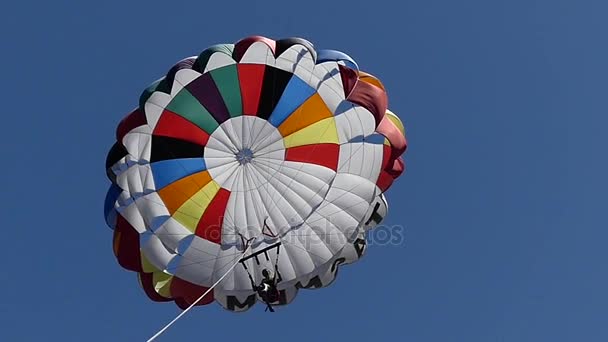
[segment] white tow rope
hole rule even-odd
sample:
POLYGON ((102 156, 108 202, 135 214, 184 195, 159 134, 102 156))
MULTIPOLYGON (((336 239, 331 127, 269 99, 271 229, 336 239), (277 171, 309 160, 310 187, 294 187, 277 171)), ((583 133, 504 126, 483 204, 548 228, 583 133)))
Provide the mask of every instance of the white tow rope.
POLYGON ((249 244, 238 259, 219 279, 206 291, 195 301, 187 308, 183 311, 170 322, 149 339, 148 338, 147 342, 152 342, 164 332, 173 324, 184 315, 193 307, 197 304, 227 276, 240 262, 245 254, 251 247, 252 244, 249 244))

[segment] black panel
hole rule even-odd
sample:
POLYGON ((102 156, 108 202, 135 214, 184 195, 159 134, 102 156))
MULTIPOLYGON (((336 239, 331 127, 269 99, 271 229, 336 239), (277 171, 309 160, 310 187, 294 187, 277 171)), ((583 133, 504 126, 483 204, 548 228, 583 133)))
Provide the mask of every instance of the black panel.
POLYGON ((191 69, 196 60, 197 59, 193 57, 189 57, 180 61, 170 69, 166 76, 164 81, 164 85, 165 89, 161 90, 169 94, 170 94, 172 86, 173 85, 175 76, 178 71, 184 69, 191 69))
POLYGON ((116 175, 112 172, 111 167, 121 159, 126 156, 128 152, 124 146, 120 142, 116 142, 111 148, 106 158, 106 174, 109 179, 114 183, 116 179, 116 175))
POLYGON ((274 109, 280 98, 292 75, 291 73, 283 70, 272 67, 266 67, 264 77, 261 96, 257 116, 264 119, 268 119, 268 118, 274 109))
POLYGON ((276 49, 275 53, 276 57, 280 56, 284 52, 292 46, 295 45, 301 45, 305 47, 311 54, 316 64, 317 55, 312 43, 304 39, 300 38, 286 38, 288 39, 283 39, 276 41, 276 49))
POLYGON ((127 155, 128 153, 126 149, 120 142, 116 142, 111 148, 109 152, 108 153, 106 160, 106 168, 107 170, 111 168, 114 164, 127 155))
POLYGON ((204 147, 190 142, 169 137, 159 136, 153 136, 152 141, 151 158, 150 162, 153 162, 172 159, 193 158, 203 157, 204 153, 204 147))

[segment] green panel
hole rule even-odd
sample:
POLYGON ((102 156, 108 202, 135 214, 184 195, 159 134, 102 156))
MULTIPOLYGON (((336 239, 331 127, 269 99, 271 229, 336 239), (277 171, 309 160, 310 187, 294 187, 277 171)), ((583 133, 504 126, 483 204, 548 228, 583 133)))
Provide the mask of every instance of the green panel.
POLYGON ((141 109, 145 108, 145 104, 146 102, 151 96, 155 91, 162 91, 162 90, 158 88, 162 88, 162 84, 163 84, 165 79, 164 77, 156 81, 147 87, 142 93, 139 100, 139 105, 141 109))
POLYGON ((196 63, 197 67, 200 72, 204 71, 207 64, 211 55, 217 52, 220 52, 232 57, 232 53, 234 48, 234 44, 219 44, 210 47, 203 51, 198 57, 196 63))
POLYGON ((213 117, 187 89, 183 88, 172 100, 167 107, 167 109, 185 118, 210 134, 219 126, 217 122, 213 117))
POLYGON ((218 89, 231 116, 234 117, 242 115, 242 104, 239 80, 236 64, 214 69, 210 73, 218 89))

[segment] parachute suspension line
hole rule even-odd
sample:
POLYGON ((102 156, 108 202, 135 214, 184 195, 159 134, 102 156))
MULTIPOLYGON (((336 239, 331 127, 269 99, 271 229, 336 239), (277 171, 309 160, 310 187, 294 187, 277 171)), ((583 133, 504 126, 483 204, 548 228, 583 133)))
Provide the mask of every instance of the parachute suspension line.
POLYGON ((277 252, 275 262, 274 276, 275 280, 278 275, 278 267, 279 257, 280 249, 281 245, 278 245, 277 248, 277 252))
POLYGON ((236 266, 240 263, 243 258, 244 254, 248 252, 252 245, 253 244, 248 244, 246 248, 236 262, 205 292, 187 308, 178 315, 170 322, 149 339, 148 338, 147 342, 152 342, 168 329, 172 325, 184 315, 191 309, 195 306, 209 293, 230 273, 233 271, 236 266))
POLYGON ((270 228, 267 223, 267 221, 269 217, 266 217, 264 221, 264 226, 262 229, 262 234, 269 237, 273 238, 277 238, 279 236, 273 232, 270 228), (268 230, 269 233, 266 233, 265 230, 268 230))
MULTIPOLYGON (((252 275, 250 271, 245 262, 245 261, 255 257, 257 261, 257 255, 261 253, 266 253, 267 249, 272 249, 276 247, 277 253, 274 264, 273 277, 275 281, 278 275, 278 266, 280 249, 282 242, 277 243, 272 245, 256 253, 251 255, 246 258, 242 258, 239 262, 240 262, 247 273, 253 289, 255 292, 256 285, 252 275)), ((265 258, 269 261, 268 257, 265 258)))

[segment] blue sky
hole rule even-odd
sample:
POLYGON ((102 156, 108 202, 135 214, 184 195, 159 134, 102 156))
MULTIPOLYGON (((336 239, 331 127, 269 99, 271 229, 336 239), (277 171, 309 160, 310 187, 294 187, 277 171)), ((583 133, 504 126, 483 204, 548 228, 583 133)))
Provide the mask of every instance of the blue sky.
POLYGON ((269 316, 259 306, 245 314, 231 314, 216 305, 194 309, 159 340, 260 340, 265 336, 300 341, 483 341, 608 341, 608 289, 606 200, 608 161, 606 157, 608 28, 605 18, 608 6, 604 1, 521 0, 507 1, 467 0, 383 1, 267 1, 261 6, 249 1, 106 1, 92 2, 60 1, 4 3, 0 16, 3 114, 2 213, 4 231, 0 255, 4 261, 0 338, 4 341, 139 341, 147 338, 180 311, 174 305, 153 303, 140 291, 134 274, 120 268, 111 254, 111 231, 105 226, 102 210, 107 181, 104 171, 105 154, 112 143, 115 125, 136 103, 141 90, 183 57, 197 54, 208 46, 259 33, 274 38, 298 36, 311 40, 317 47, 344 50, 364 69, 381 78, 388 90, 391 109, 405 121, 410 146, 405 157, 408 169, 388 194, 390 213, 385 224, 404 226, 405 240, 397 246, 372 246, 360 263, 343 268, 337 282, 327 289, 302 293, 293 304, 269 316))

